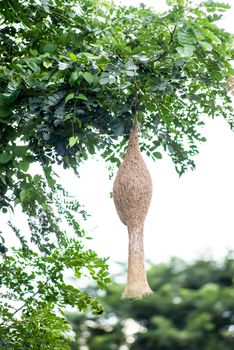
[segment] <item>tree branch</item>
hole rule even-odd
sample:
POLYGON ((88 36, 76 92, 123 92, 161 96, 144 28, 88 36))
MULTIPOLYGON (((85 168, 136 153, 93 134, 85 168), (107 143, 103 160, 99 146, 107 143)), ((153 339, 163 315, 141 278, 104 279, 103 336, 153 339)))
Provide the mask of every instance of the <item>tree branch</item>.
MULTIPOLYGON (((170 30, 170 38, 168 43, 167 46, 170 46, 173 40, 174 36, 177 26, 175 24, 175 26, 172 32, 170 30)), ((156 58, 155 62, 156 62, 165 57, 168 52, 168 50, 165 50, 162 54, 157 57, 159 58, 156 58)))
MULTIPOLYGON (((49 280, 49 278, 47 278, 45 282, 31 295, 31 298, 34 298, 47 284, 49 280)), ((15 316, 15 314, 16 314, 26 306, 28 301, 26 300, 22 305, 11 314, 11 317, 15 316)), ((4 324, 5 323, 4 319, 0 324, 0 326, 4 324)))

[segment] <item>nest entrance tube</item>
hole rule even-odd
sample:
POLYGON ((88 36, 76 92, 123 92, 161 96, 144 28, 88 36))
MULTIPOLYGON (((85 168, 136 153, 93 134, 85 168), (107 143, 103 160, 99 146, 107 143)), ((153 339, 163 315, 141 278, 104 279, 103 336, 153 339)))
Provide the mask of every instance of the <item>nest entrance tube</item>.
POLYGON ((113 197, 116 209, 122 223, 126 225, 128 229, 129 240, 128 259, 128 273, 127 284, 123 294, 123 298, 129 298, 140 299, 144 296, 152 293, 147 281, 144 262, 144 235, 143 233, 145 220, 151 200, 152 194, 152 181, 148 170, 145 164, 140 151, 138 140, 138 133, 137 118, 135 115, 133 127, 130 134, 127 152, 115 178, 113 189, 113 197))

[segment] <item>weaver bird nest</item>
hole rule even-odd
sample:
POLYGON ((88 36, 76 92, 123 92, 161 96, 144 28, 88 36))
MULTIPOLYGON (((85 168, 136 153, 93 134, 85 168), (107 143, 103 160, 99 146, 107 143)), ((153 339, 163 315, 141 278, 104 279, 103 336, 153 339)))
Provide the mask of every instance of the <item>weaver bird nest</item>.
POLYGON ((122 223, 127 226, 128 230, 129 238, 128 265, 128 273, 127 284, 123 294, 123 298, 131 298, 140 299, 144 296, 152 293, 147 281, 144 263, 144 245, 143 232, 145 219, 150 205, 152 194, 152 181, 148 170, 145 164, 140 151, 138 140, 138 131, 137 120, 135 116, 134 124, 131 131, 128 145, 128 149, 123 161, 118 171, 114 182, 113 191, 113 197, 116 209, 122 223))

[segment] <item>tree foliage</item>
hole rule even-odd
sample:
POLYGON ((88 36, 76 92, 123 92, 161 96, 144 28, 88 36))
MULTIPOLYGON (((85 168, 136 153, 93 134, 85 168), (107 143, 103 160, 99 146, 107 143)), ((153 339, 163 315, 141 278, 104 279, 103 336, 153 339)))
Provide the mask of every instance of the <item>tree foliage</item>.
MULTIPOLYGON (((45 203, 46 208, 36 208, 36 215, 28 218, 28 222, 31 234, 31 242, 25 236, 24 232, 20 230, 11 222, 8 223, 21 243, 22 249, 15 249, 9 254, 3 250, 0 268, 1 297, 0 310, 0 349, 12 349, 16 350, 27 349, 69 349, 69 335, 70 328, 64 316, 64 309, 68 307, 83 311, 90 311, 95 314, 101 314, 103 310, 101 304, 76 283, 78 279, 86 277, 91 278, 102 290, 108 280, 108 268, 106 259, 98 257, 94 251, 84 248, 86 236, 84 231, 77 222, 87 215, 78 202, 71 197, 58 185, 54 185, 53 190, 47 195, 56 206, 52 209, 45 203)), ((44 182, 40 179, 41 187, 44 182)))
POLYGON ((141 148, 154 159, 162 156, 157 150, 161 144, 170 155, 176 164, 177 171, 181 174, 189 167, 194 167, 193 156, 198 153, 197 143, 205 140, 200 131, 204 123, 203 116, 223 116, 233 127, 233 118, 231 101, 226 91, 227 79, 233 72, 230 62, 233 55, 233 36, 216 26, 215 22, 221 18, 224 10, 228 9, 228 5, 207 0, 196 8, 189 5, 184 6, 181 1, 176 2, 169 12, 160 15, 145 7, 117 7, 107 2, 80 1, 78 6, 74 1, 55 1, 37 2, 32 1, 13 1, 2 8, 1 47, 1 58, 0 77, 1 81, 0 110, 2 152, 0 159, 3 169, 1 186, 2 190, 2 206, 7 206, 10 200, 18 200, 23 203, 25 209, 29 210, 26 203, 20 199, 12 179, 14 173, 22 183, 25 178, 28 164, 37 161, 48 168, 54 162, 76 169, 82 161, 99 150, 106 160, 117 162, 125 143, 124 136, 128 135, 131 124, 132 109, 138 109, 144 141, 141 148), (24 150, 18 146, 20 140, 24 145, 24 150))
POLYGON ((142 5, 138 7, 116 6, 108 1, 76 0, 6 0, 1 2, 0 13, 0 207, 2 214, 13 211, 17 205, 28 218, 30 238, 10 221, 10 226, 21 243, 22 249, 9 254, 7 250, 11 244, 6 239, 6 232, 0 233, 1 271, 1 284, 4 303, 1 304, 1 345, 4 349, 43 348, 43 334, 48 349, 64 348, 64 338, 55 329, 65 330, 67 326, 61 311, 66 304, 85 311, 89 306, 96 313, 100 313, 100 305, 91 297, 65 281, 62 273, 69 269, 76 278, 83 276, 83 269, 87 269, 100 288, 108 281, 106 260, 97 257, 96 253, 84 249, 81 236, 85 235, 81 227, 80 220, 84 212, 80 204, 62 189, 54 170, 55 165, 71 168, 77 173, 81 162, 85 161, 89 156, 98 153, 108 162, 119 164, 132 122, 132 113, 137 112, 143 139, 140 146, 146 154, 156 160, 161 158, 161 148, 170 154, 179 174, 195 166, 193 157, 198 153, 198 144, 205 140, 201 133, 205 117, 223 116, 233 128, 233 116, 231 102, 226 90, 227 78, 234 73, 230 63, 233 56, 233 37, 215 24, 229 6, 209 0, 196 7, 186 1, 172 1, 169 12, 161 14, 142 5), (49 315, 48 326, 40 326, 49 315), (20 302, 20 306, 13 306, 14 301, 20 302), (52 337, 51 327, 54 321, 54 332, 52 337), (70 228, 63 228, 64 221, 70 228))
POLYGON ((222 263, 211 260, 198 260, 193 263, 187 263, 177 258, 173 258, 169 263, 163 263, 156 266, 152 266, 148 272, 150 283, 155 293, 141 301, 128 302, 121 299, 122 285, 114 283, 109 289, 103 300, 106 312, 102 317, 85 319, 76 314, 72 314, 68 316, 77 336, 77 341, 72 343, 71 350, 82 349, 81 344, 87 345, 89 350, 118 349, 125 345, 124 349, 144 350, 152 350, 156 348, 160 350, 195 350, 199 348, 209 350, 233 350, 234 342, 233 324, 234 320, 234 286, 233 282, 234 264, 234 255, 230 252, 222 263))

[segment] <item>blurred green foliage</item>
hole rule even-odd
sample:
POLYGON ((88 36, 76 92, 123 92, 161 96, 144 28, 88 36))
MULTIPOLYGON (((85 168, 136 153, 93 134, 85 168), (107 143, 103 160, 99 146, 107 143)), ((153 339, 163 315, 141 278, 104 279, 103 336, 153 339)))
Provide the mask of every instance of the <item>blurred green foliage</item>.
POLYGON ((234 253, 230 252, 222 262, 216 262, 212 260, 198 260, 193 263, 187 263, 177 258, 173 258, 169 263, 162 263, 158 265, 152 265, 148 272, 150 284, 154 290, 154 294, 140 301, 131 301, 121 300, 122 284, 113 284, 102 300, 106 311, 104 315, 100 318, 91 317, 87 319, 76 314, 70 314, 68 317, 77 335, 77 341, 70 346, 72 350, 82 350, 81 344, 86 344, 89 350, 115 350, 119 349, 146 350, 233 350, 234 343, 234 253), (136 330, 133 334, 133 325, 136 330))
MULTIPOLYGON (((98 257, 94 251, 86 248, 85 242, 88 238, 76 219, 85 219, 87 214, 76 200, 59 185, 55 185, 48 194, 54 204, 53 210, 48 210, 46 216, 42 211, 37 209, 37 216, 28 218, 28 222, 31 233, 31 240, 25 235, 24 228, 19 229, 10 221, 9 225, 21 244, 21 249, 6 249, 4 240, 0 248, 0 350, 20 350, 24 349, 59 350, 69 349, 70 339, 70 327, 64 316, 64 309, 68 307, 81 311, 89 311, 96 314, 102 313, 103 308, 98 300, 84 290, 77 282, 81 277, 85 277, 97 284, 99 289, 103 289, 108 279, 108 270, 107 259, 98 257)), ((42 177, 39 184, 44 185, 42 177)), ((8 247, 11 244, 8 239, 8 247)))
MULTIPOLYGON (((223 117, 234 129, 234 118, 231 98, 227 92, 227 78, 234 73, 231 62, 234 56, 233 36, 218 27, 216 23, 230 6, 214 1, 205 1, 196 7, 189 1, 177 0, 169 1, 170 9, 162 14, 144 6, 117 6, 112 2, 101 0, 0 0, 0 214, 14 213, 15 206, 20 207, 26 216, 30 234, 28 238, 24 227, 19 229, 11 221, 9 225, 20 242, 22 248, 12 254, 8 232, 0 232, 0 300, 0 349, 19 350, 25 349, 62 350, 69 348, 67 333, 69 328, 63 317, 64 306, 76 307, 80 311, 90 310, 96 314, 101 314, 102 308, 92 295, 70 285, 63 277, 68 269, 76 280, 88 274, 102 290, 109 281, 106 260, 98 258, 95 252, 84 248, 83 239, 85 235, 80 223, 85 214, 79 203, 63 189, 55 172, 55 166, 61 165, 78 173, 80 164, 96 153, 101 155, 106 162, 119 164, 125 151, 133 115, 137 110, 143 139, 141 149, 155 161, 162 158, 161 150, 167 152, 172 159, 179 174, 195 167, 194 157, 198 154, 200 143, 206 141, 201 131, 206 118, 223 117), (63 227, 64 222, 72 237, 63 227), (32 168, 37 169, 32 176, 32 168)), ((172 321, 155 318, 155 313, 150 324, 162 333, 165 327, 170 329, 171 339, 178 333, 172 321), (161 329, 157 324, 166 325, 161 329)), ((96 350, 110 347, 107 342, 114 337, 109 334, 109 338, 100 337, 93 346, 96 350)), ((203 323, 211 322, 204 316, 203 323)), ((182 333, 181 337, 186 340, 187 335, 182 333)))

